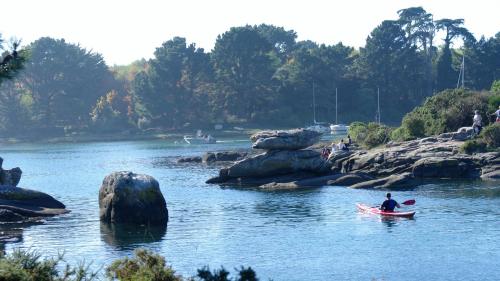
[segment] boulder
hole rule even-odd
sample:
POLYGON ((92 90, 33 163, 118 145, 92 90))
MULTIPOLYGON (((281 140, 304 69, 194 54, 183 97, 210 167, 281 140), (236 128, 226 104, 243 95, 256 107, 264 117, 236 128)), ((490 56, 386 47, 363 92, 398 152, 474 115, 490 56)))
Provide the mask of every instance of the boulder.
POLYGON ((321 173, 328 170, 324 160, 318 151, 310 150, 297 150, 293 151, 289 150, 283 150, 279 151, 275 150, 271 150, 264 153, 253 156, 237 162, 225 170, 223 175, 222 169, 220 176, 232 178, 245 177, 262 177, 286 174, 303 171, 308 171, 317 173, 321 173))
POLYGON ((263 131, 255 134, 251 136, 251 141, 252 139, 254 149, 275 150, 296 150, 306 148, 310 146, 319 141, 321 134, 317 132, 309 130, 303 129, 293 129, 295 130, 281 131, 263 131))
POLYGON ((402 174, 392 175, 384 178, 367 181, 359 183, 349 186, 350 188, 357 189, 365 189, 369 188, 380 189, 393 189, 410 188, 415 185, 415 181, 411 174, 412 173, 407 172, 402 174))
POLYGON ((0 156, 0 185, 17 186, 21 178, 22 172, 20 168, 18 167, 9 170, 5 170, 2 168, 3 160, 0 156))
POLYGON ((481 179, 486 180, 500 180, 500 166, 499 169, 491 171, 487 173, 483 173, 481 176, 481 179))
POLYGON ((120 172, 115 172, 105 177, 99 192, 100 220, 104 222, 158 225, 167 223, 168 219, 168 212, 165 200, 160 190, 158 182, 152 176, 136 174, 125 170, 120 172))

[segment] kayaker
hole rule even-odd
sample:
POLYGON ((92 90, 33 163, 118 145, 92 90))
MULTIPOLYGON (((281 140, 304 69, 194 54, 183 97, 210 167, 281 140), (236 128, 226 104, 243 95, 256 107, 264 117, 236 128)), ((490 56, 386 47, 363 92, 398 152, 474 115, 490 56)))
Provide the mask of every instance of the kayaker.
POLYGON ((391 193, 388 193, 386 194, 387 200, 385 200, 380 208, 380 210, 389 212, 393 212, 395 208, 395 207, 400 208, 400 206, 395 200, 391 199, 391 193))

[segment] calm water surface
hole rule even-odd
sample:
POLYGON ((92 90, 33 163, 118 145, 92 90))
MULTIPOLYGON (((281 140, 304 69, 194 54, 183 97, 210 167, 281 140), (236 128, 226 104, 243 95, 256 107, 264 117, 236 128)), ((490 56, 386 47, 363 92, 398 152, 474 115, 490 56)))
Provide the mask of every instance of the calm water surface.
POLYGON ((245 148, 249 146, 249 142, 231 140, 215 145, 188 146, 162 141, 69 144, 5 145, 0 148, 5 168, 19 166, 24 171, 20 186, 47 192, 63 202, 72 212, 66 215, 49 219, 43 224, 24 228, 22 241, 7 245, 8 252, 17 247, 35 249, 51 257, 64 250, 67 261, 74 263, 84 260, 92 262, 95 269, 118 258, 131 255, 136 248, 144 247, 161 253, 178 272, 186 276, 193 276, 198 268, 208 264, 211 268, 218 268, 222 265, 229 270, 244 265, 253 267, 262 280, 426 280, 500 280, 500 187, 499 183, 463 182, 447 182, 424 185, 412 191, 394 192, 394 197, 399 200, 416 199, 417 214, 415 219, 382 220, 376 216, 361 214, 356 211, 354 202, 378 203, 383 200, 384 191, 352 190, 340 187, 328 187, 289 192, 270 192, 225 188, 204 184, 205 180, 217 174, 218 168, 213 166, 176 164, 177 157, 200 155, 206 151, 245 148), (169 209, 170 219, 167 229, 122 229, 101 225, 98 219, 98 191, 104 177, 116 170, 128 170, 152 175, 159 181, 169 209))

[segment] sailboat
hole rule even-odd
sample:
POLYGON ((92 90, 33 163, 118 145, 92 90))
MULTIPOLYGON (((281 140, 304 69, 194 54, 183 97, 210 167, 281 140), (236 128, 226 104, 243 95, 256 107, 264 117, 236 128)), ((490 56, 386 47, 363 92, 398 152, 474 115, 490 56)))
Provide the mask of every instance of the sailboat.
POLYGON ((324 133, 328 133, 330 130, 329 124, 325 122, 317 122, 316 119, 316 114, 315 95, 315 84, 313 81, 313 125, 306 127, 307 130, 310 130, 318 132, 324 134, 324 133))
POLYGON ((344 133, 348 131, 349 128, 350 127, 344 124, 338 124, 338 92, 336 87, 335 89, 335 102, 336 106, 335 111, 335 124, 331 124, 330 127, 331 132, 336 134, 337 133, 344 133))

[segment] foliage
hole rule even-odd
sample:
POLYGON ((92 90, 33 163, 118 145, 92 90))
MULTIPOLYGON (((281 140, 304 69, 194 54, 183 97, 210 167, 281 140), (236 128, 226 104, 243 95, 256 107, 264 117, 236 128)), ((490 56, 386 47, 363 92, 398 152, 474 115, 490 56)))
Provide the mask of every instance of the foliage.
POLYGON ((98 274, 94 272, 90 272, 88 267, 81 263, 78 267, 73 267, 67 264, 65 267, 61 266, 61 262, 63 262, 63 256, 59 255, 57 259, 43 259, 40 253, 33 251, 27 251, 16 249, 11 254, 4 256, 0 256, 0 280, 3 281, 86 281, 94 280, 98 274), (60 268, 64 268, 62 272, 60 268))
POLYGON ((355 122, 350 124, 349 130, 349 134, 353 140, 355 142, 365 147, 370 148, 383 144, 387 143, 390 139, 392 129, 384 125, 379 124, 375 123, 369 123, 355 122))
POLYGON ((480 136, 488 147, 491 148, 495 149, 500 147, 500 123, 496 122, 496 123, 490 125, 484 128, 481 133, 480 136))
MULTIPOLYGON (((24 68, 15 79, 5 83, 0 90, 0 129, 3 133, 18 134, 60 132, 63 127, 83 131, 100 132, 133 126, 141 130, 151 128, 168 130, 207 129, 216 124, 225 123, 261 127, 302 127, 316 121, 343 123, 358 121, 369 122, 379 115, 385 124, 399 125, 403 116, 413 110, 390 136, 394 139, 402 140, 453 130, 460 126, 470 125, 472 109, 480 110, 486 123, 490 122, 485 114, 497 108, 500 98, 491 94, 471 95, 465 93, 487 90, 498 93, 498 83, 493 83, 500 75, 500 32, 493 37, 476 40, 467 29, 462 19, 436 19, 422 7, 410 7, 398 11, 396 20, 384 20, 368 34, 365 45, 358 49, 339 43, 330 45, 318 44, 309 40, 297 41, 297 32, 277 26, 265 24, 232 27, 218 36, 213 50, 207 52, 182 37, 174 37, 159 45, 151 60, 141 59, 128 65, 107 67, 101 55, 60 39, 40 38, 18 53, 19 60, 9 60, 20 64, 30 54, 24 68), (466 66, 465 86, 471 90, 434 96, 436 92, 455 87, 459 66, 463 58, 466 66), (108 103, 108 92, 118 93, 112 104, 108 103), (436 32, 442 30, 444 38, 435 38, 436 32), (428 104, 412 110, 430 97, 428 104), (460 48, 454 48, 454 42, 463 41, 460 48), (377 93, 380 93, 380 113, 378 109, 377 93), (317 100, 313 108, 313 91, 317 100), (483 103, 487 95, 489 108, 483 103)), ((13 76, 20 68, 16 67, 6 72, 0 69, 0 79, 13 76)), ((11 48, 2 56, 2 61, 13 56, 15 48, 11 48)))
POLYGON ((238 276, 233 279, 229 279, 229 272, 224 269, 223 267, 219 270, 210 271, 209 267, 203 267, 202 269, 198 269, 198 273, 197 276, 200 280, 205 281, 227 281, 231 280, 238 281, 256 281, 260 280, 256 276, 255 271, 250 267, 246 268, 242 266, 238 271, 238 276))
POLYGON ((93 127, 98 130, 102 130, 113 131, 122 129, 128 126, 128 120, 127 116, 132 114, 132 110, 130 102, 127 97, 121 97, 114 89, 105 95, 100 97, 90 113, 93 127))
POLYGON ((112 279, 123 281, 182 281, 182 277, 175 275, 175 271, 171 267, 166 265, 165 259, 159 255, 144 249, 137 249, 134 254, 134 258, 125 258, 114 261, 106 270, 107 276, 112 279))
POLYGON ((478 110, 483 116, 483 123, 488 124, 489 122, 485 115, 488 111, 488 100, 491 94, 482 92, 473 92, 468 90, 458 89, 453 90, 447 90, 427 99, 424 104, 416 108, 405 116, 402 123, 402 127, 406 132, 409 138, 435 135, 447 132, 455 131, 462 127, 472 125, 472 118, 474 114, 474 110, 478 110))
POLYGON ((468 140, 463 143, 460 148, 460 152, 468 154, 472 154, 478 152, 484 152, 486 149, 486 143, 481 139, 475 139, 471 140, 468 140))

